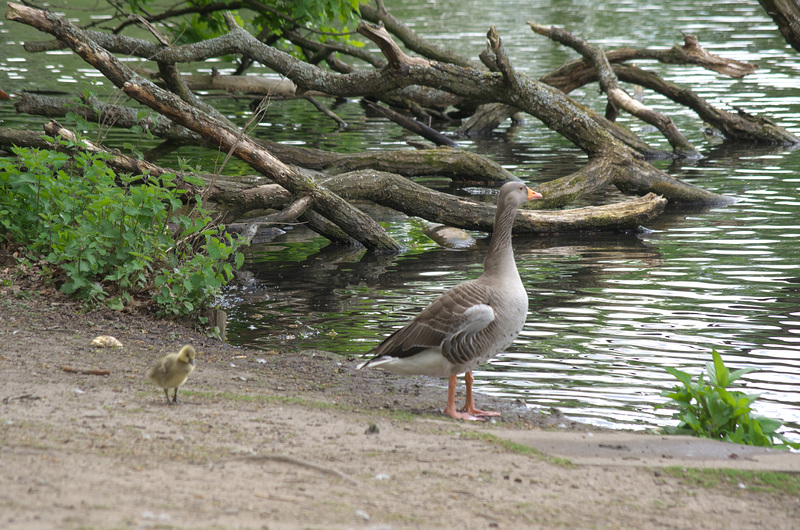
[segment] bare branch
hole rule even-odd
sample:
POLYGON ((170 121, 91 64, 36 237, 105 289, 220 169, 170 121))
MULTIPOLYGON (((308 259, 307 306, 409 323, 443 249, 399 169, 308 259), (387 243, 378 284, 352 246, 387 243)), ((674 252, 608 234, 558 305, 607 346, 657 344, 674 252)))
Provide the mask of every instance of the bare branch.
POLYGON ((530 28, 535 32, 574 49, 592 63, 597 72, 602 90, 608 95, 610 104, 617 108, 623 109, 642 120, 658 128, 667 139, 679 155, 686 157, 699 158, 699 154, 667 116, 652 110, 630 96, 621 88, 605 54, 601 49, 592 45, 570 33, 554 26, 543 26, 529 21, 530 28))
POLYGON ((362 18, 375 24, 381 24, 392 34, 398 37, 408 49, 433 60, 475 69, 482 70, 483 68, 481 64, 439 46, 430 43, 416 35, 412 30, 389 13, 381 3, 377 9, 368 3, 362 3, 359 8, 362 18))
POLYGON ((388 60, 390 68, 395 69, 399 69, 405 66, 431 66, 431 61, 418 57, 411 57, 404 53, 400 48, 393 40, 389 34, 384 28, 365 23, 358 24, 358 32, 373 41, 381 50, 383 54, 388 60))

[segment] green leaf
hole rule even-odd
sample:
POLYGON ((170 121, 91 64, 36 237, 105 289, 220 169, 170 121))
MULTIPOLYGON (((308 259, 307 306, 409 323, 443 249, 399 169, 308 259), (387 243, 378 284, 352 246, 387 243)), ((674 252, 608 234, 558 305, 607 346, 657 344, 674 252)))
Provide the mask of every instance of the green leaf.
POLYGON ((106 301, 106 306, 115 311, 122 311, 124 308, 124 304, 121 298, 117 297, 112 297, 106 301))
POLYGON ((741 369, 733 371, 730 375, 728 381, 730 383, 738 379, 742 376, 746 374, 750 373, 756 370, 755 368, 749 368, 745 369, 741 369))
POLYGON ((680 371, 673 367, 665 367, 665 370, 671 374, 687 387, 691 386, 691 376, 687 373, 680 371))
POLYGON ((715 350, 712 350, 713 363, 708 363, 709 379, 712 385, 719 386, 723 388, 727 387, 729 383, 729 372, 727 368, 724 364, 719 353, 715 350))

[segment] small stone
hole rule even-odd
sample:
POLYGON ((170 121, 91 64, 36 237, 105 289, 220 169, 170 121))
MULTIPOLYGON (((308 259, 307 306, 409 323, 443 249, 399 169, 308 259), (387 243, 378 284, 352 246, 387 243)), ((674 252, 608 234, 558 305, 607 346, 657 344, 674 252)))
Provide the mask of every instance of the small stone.
POLYGON ((94 347, 114 347, 118 348, 124 346, 119 340, 112 336, 103 335, 94 338, 91 342, 90 345, 94 347))

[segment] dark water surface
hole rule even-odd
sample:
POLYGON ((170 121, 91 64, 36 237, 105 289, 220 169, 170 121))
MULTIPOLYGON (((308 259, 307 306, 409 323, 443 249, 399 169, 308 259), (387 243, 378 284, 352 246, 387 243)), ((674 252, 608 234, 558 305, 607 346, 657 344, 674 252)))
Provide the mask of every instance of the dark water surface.
MULTIPOLYGON (((800 154, 794 149, 723 145, 703 135, 703 123, 692 113, 646 91, 645 103, 670 115, 705 157, 697 161, 659 162, 658 166, 675 176, 737 199, 737 203, 719 208, 673 209, 638 232, 569 237, 516 237, 515 245, 520 271, 530 295, 530 313, 524 331, 510 349, 476 372, 478 391, 522 400, 536 408, 558 407, 570 418, 610 427, 643 428, 671 423, 671 411, 653 409, 665 400, 659 394, 676 382, 662 367, 673 366, 697 375, 716 348, 730 368, 757 368, 745 377, 748 391, 761 393, 756 411, 785 421, 787 435, 800 441, 800 154)), ((576 54, 532 33, 525 21, 560 25, 606 48, 622 46, 663 48, 682 43, 681 32, 694 33, 709 52, 760 65, 756 74, 737 81, 699 68, 640 63, 729 111, 736 107, 770 119, 800 135, 800 55, 789 48, 757 2, 610 2, 451 1, 387 2, 394 13, 422 35, 474 57, 483 49, 489 24, 496 26, 516 67, 537 78, 576 54)), ((251 249, 242 283, 228 290, 222 303, 230 313, 230 341, 266 349, 319 348, 361 356, 448 287, 479 275, 485 247, 461 251, 440 249, 421 234, 424 223, 380 208, 371 209, 410 250, 402 256, 386 257, 328 249, 325 241, 297 226, 279 241, 251 249)), ((273 103, 255 134, 275 140, 341 151, 404 149, 410 136, 382 118, 366 118, 355 100, 334 109, 350 126, 342 132, 306 102, 273 103)), ((579 151, 531 118, 521 127, 503 126, 492 139, 460 142, 461 147, 495 159, 532 185, 573 171, 586 161, 579 151)), ((0 87, 9 92, 40 87, 44 79, 51 89, 75 93, 88 81, 102 81, 96 73, 64 52, 30 57, 13 43, 38 36, 33 31, 0 21, 0 87)), ((18 116, 6 105, 0 107, 0 117, 6 126, 41 127, 39 119, 18 116)), ((212 169, 220 162, 198 149, 182 149, 175 155, 212 169)), ((250 117, 245 101, 215 102, 241 124, 250 117)), ((624 116, 620 120, 663 149, 667 143, 641 123, 624 116)), ((572 95, 602 111, 603 102, 594 85, 572 95)), ((624 198, 610 189, 591 199, 600 202, 624 198)), ((197 65, 196 71, 232 68, 227 63, 197 65)), ((234 162, 226 172, 250 172, 234 162)), ((478 194, 482 190, 466 189, 457 193, 478 194)))

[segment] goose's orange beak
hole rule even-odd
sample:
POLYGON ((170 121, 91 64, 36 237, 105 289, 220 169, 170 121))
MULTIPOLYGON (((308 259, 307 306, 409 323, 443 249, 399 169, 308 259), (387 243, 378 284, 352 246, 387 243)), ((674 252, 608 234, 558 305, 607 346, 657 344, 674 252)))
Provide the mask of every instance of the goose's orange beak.
POLYGON ((527 188, 528 190, 528 195, 527 197, 528 201, 536 199, 541 199, 543 196, 539 193, 530 189, 531 188, 527 188))

